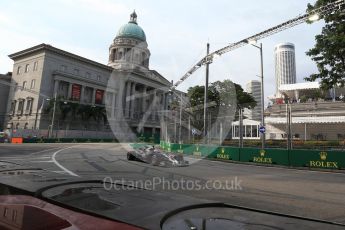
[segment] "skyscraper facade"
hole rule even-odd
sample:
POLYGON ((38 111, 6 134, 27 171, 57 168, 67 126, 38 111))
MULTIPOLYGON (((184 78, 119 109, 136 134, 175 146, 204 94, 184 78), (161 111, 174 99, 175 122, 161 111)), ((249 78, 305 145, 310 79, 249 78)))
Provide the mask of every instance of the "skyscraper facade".
POLYGON ((260 121, 261 119, 261 103, 262 105, 261 98, 261 82, 257 80, 252 80, 246 84, 246 92, 251 94, 257 103, 256 107, 250 110, 245 111, 245 114, 249 119, 254 120, 260 121))
POLYGON ((295 48, 294 44, 290 43, 281 43, 276 45, 274 50, 275 56, 275 68, 276 90, 276 97, 280 97, 279 90, 279 86, 283 84, 292 84, 296 83, 296 73, 295 52, 295 48))

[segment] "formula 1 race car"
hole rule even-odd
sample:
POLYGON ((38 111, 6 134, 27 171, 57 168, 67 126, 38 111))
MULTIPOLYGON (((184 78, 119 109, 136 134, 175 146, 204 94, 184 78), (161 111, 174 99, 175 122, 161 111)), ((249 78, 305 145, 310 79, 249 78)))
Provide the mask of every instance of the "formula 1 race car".
POLYGON ((185 166, 189 165, 189 162, 184 160, 183 156, 182 154, 178 154, 168 153, 161 150, 152 146, 145 146, 134 150, 127 153, 127 159, 131 161, 131 160, 135 160, 151 164, 151 165, 158 166, 168 167, 175 166, 185 166))

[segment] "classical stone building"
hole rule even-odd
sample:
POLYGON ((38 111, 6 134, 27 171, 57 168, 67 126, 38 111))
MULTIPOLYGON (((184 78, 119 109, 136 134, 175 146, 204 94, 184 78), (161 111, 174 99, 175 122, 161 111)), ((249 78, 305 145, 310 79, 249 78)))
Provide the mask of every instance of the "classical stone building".
MULTIPOLYGON (((107 65, 96 62, 46 44, 42 44, 8 55, 14 62, 13 69, 12 86, 10 90, 6 126, 10 129, 48 130, 53 123, 53 130, 63 130, 76 135, 81 130, 110 132, 127 137, 130 133, 147 132, 154 133, 160 130, 159 114, 160 110, 168 108, 168 93, 172 83, 166 79, 156 71, 149 69, 150 52, 147 45, 145 31, 137 24, 137 16, 134 11, 130 16, 130 21, 120 28, 109 49, 109 60, 107 65), (56 98, 54 119, 52 123, 53 115, 55 98, 56 98), (96 115, 89 111, 99 111, 96 115), (98 119, 106 114, 106 119, 98 119)), ((61 135, 56 131, 56 135, 61 135)))

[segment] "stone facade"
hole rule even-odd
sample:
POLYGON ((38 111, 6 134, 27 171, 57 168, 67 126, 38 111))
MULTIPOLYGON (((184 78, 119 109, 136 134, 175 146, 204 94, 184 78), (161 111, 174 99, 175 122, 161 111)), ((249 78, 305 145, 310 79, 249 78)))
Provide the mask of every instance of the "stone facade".
POLYGON ((133 12, 129 23, 121 27, 109 49, 109 59, 108 66, 46 44, 42 44, 8 55, 14 61, 12 83, 15 87, 11 88, 7 107, 8 115, 5 123, 8 128, 17 129, 49 129, 52 123, 52 102, 56 101, 66 107, 70 104, 70 109, 62 119, 56 112, 53 124, 53 130, 93 130, 106 131, 123 134, 128 132, 128 135, 140 132, 159 132, 160 127, 159 116, 159 111, 167 108, 170 87, 171 83, 156 71, 149 69, 149 61, 150 53, 143 30, 136 24, 137 15, 133 12), (95 119, 86 119, 76 114, 73 108, 78 108, 79 105, 89 106, 90 111, 96 108, 104 108, 107 119, 102 119, 106 122, 100 122, 95 119))

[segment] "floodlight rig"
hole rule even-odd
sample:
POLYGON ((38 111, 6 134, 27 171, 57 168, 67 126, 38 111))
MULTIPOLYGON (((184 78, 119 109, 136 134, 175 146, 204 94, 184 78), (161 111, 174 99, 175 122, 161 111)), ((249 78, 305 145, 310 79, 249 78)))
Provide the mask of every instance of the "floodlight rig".
POLYGON ((226 53, 241 47, 248 44, 252 44, 259 40, 277 33, 308 21, 310 22, 319 20, 323 15, 333 14, 344 9, 345 4, 345 0, 340 0, 333 2, 326 5, 310 11, 302 15, 300 15, 294 18, 275 26, 261 32, 239 41, 228 45, 209 54, 204 57, 188 70, 171 88, 173 90, 181 84, 185 80, 203 65, 210 64, 212 63, 214 59, 226 53))

